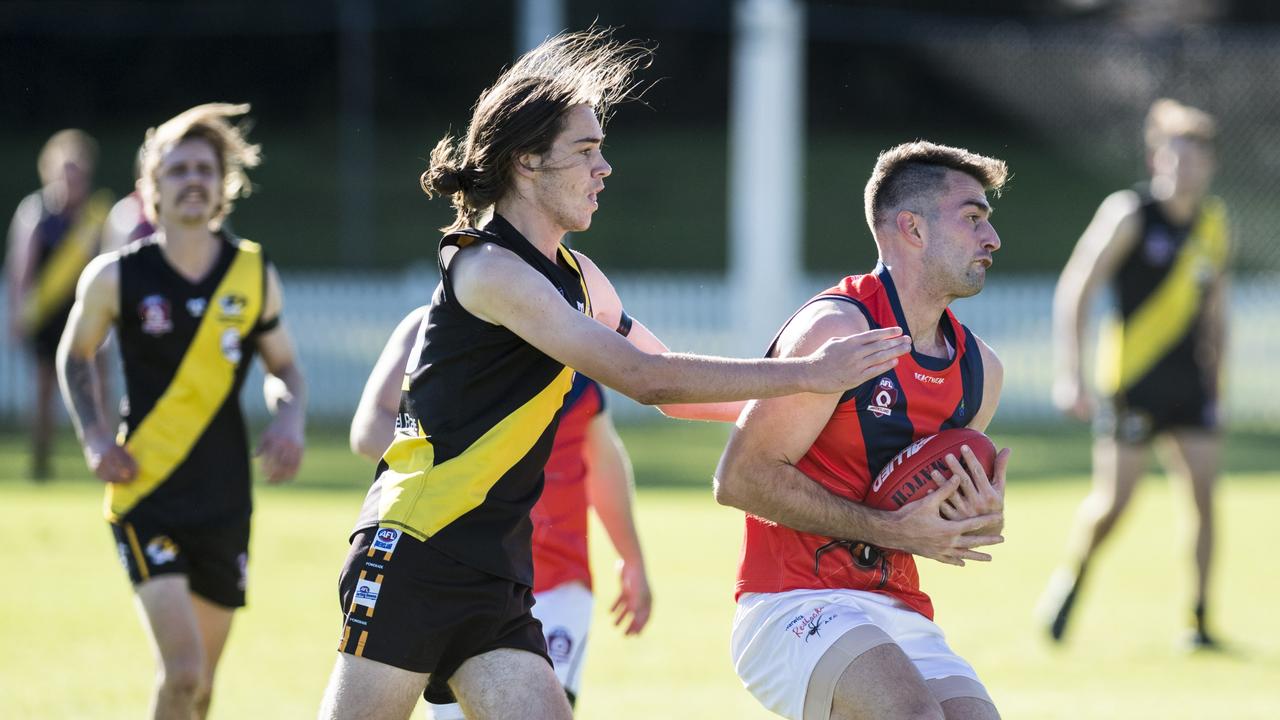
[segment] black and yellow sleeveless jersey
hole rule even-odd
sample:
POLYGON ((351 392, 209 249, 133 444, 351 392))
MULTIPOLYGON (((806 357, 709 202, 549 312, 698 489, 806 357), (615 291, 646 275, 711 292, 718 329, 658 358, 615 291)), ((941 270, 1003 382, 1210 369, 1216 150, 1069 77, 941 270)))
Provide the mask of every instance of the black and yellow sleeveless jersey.
POLYGON ((256 336, 265 328, 261 316, 265 291, 265 260, 258 244, 224 235, 220 241, 220 255, 205 278, 192 283, 168 264, 153 236, 136 241, 122 250, 119 260, 120 310, 117 327, 125 381, 120 441, 139 463, 139 475, 132 483, 107 485, 105 512, 110 521, 148 519, 173 525, 196 527, 243 521, 251 513, 249 445, 238 397, 256 346, 256 336))
POLYGON ((1099 390, 1106 396, 1157 395, 1189 385, 1200 387, 1206 382, 1197 354, 1205 296, 1225 267, 1229 256, 1229 235, 1225 206, 1218 197, 1206 198, 1192 223, 1181 227, 1166 219, 1158 203, 1142 190, 1142 225, 1137 243, 1121 263, 1112 281, 1118 312, 1103 326, 1097 368, 1099 390))
MULTIPOLYGON (((485 322, 466 311, 457 300, 448 273, 441 258, 441 282, 409 360, 396 437, 381 460, 355 531, 377 525, 397 528, 465 564, 494 575, 532 585, 530 510, 542 492, 544 467, 549 457, 563 400, 570 389, 574 372, 504 327, 485 322)), ((502 217, 497 216, 481 230, 467 229, 445 236, 439 250, 480 242, 491 243, 511 251, 548 279, 571 306, 590 316, 589 296, 574 254, 561 244, 556 262, 547 258, 502 217)))

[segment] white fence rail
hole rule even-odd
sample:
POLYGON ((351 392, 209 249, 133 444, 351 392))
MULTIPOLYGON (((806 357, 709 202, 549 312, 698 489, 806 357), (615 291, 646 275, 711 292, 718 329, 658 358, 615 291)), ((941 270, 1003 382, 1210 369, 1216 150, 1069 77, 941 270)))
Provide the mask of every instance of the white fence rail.
MULTIPOLYGON (((350 417, 369 370, 392 328, 409 309, 428 301, 437 280, 433 269, 415 268, 399 274, 361 275, 329 273, 294 273, 286 275, 287 315, 311 389, 311 418, 318 423, 345 423, 350 417)), ((981 295, 955 303, 956 314, 996 350, 1005 365, 1005 384, 999 421, 1045 421, 1055 416, 1048 400, 1052 363, 1049 320, 1053 279, 1047 277, 993 278, 981 295)), ((735 338, 730 319, 746 289, 730 288, 720 275, 619 275, 615 283, 630 313, 652 328, 672 349, 717 354, 753 355, 762 352, 770 338, 735 338)), ((1266 276, 1237 280, 1232 289, 1230 345, 1226 410, 1233 425, 1280 428, 1280 278, 1266 276)), ((0 353, 0 422, 15 424, 25 417, 33 395, 30 362, 27 354, 7 339, 0 353)), ((260 398, 261 370, 256 368, 249 380, 244 406, 255 417, 266 413, 260 398)), ((615 396, 614 410, 622 418, 645 417, 653 411, 615 396)), ((832 284, 837 278, 806 277, 795 306, 811 293, 832 284)), ((0 298, 0 314, 8 311, 0 298)))

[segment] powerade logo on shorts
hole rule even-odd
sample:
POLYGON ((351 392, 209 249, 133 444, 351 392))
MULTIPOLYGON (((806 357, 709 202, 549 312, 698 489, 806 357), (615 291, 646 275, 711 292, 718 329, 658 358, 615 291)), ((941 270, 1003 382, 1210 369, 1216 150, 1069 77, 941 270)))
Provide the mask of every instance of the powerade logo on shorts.
POLYGON ((380 590, 380 583, 375 582, 368 580, 362 579, 358 581, 354 594, 353 600, 355 604, 371 608, 375 606, 380 590))
POLYGON ((373 542, 373 548, 377 551, 381 551, 389 553, 393 552, 401 536, 401 532, 395 529, 389 528, 380 528, 377 532, 373 542))

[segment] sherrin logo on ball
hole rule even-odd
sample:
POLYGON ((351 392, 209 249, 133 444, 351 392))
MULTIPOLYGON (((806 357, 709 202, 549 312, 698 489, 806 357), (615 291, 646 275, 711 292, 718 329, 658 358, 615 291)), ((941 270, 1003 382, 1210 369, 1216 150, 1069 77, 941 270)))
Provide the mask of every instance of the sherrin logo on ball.
POLYGON ((961 452, 963 445, 969 447, 990 478, 994 473, 996 450, 992 441, 982 432, 969 428, 952 428, 917 440, 902 450, 877 474, 862 503, 877 509, 896 510, 929 494, 938 487, 932 476, 932 471, 937 470, 948 478, 952 473, 946 461, 947 454, 953 454, 967 468, 961 452))

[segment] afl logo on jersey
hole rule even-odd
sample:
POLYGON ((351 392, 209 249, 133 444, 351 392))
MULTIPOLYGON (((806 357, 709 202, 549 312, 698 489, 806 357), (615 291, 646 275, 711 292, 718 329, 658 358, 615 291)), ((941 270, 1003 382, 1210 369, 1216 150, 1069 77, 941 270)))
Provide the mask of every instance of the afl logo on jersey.
POLYGON ((1143 254, 1147 262, 1152 265, 1159 266, 1168 265, 1174 255, 1176 248, 1173 240, 1163 229, 1157 228, 1151 231, 1143 244, 1143 254))
POLYGON ((169 303, 162 295, 149 295, 142 300, 138 307, 142 331, 149 335, 158 336, 171 332, 173 328, 169 303))
POLYGON ((879 379, 871 400, 871 404, 867 406, 867 410, 877 417, 884 417, 892 414, 892 408, 897 404, 899 393, 897 387, 891 378, 886 376, 879 379))

